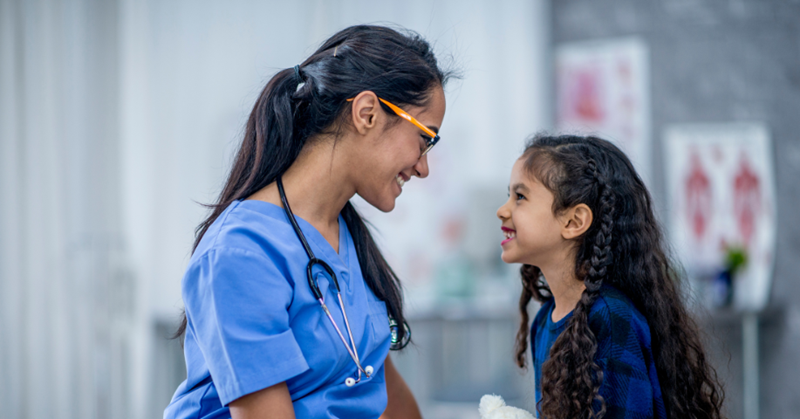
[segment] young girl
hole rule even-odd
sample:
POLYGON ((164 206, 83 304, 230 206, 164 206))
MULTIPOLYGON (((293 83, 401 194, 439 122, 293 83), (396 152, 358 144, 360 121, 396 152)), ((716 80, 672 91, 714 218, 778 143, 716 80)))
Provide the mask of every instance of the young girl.
POLYGON ((558 136, 538 136, 531 141, 512 169, 509 200, 497 212, 504 234, 502 259, 507 263, 522 263, 521 327, 517 335, 516 363, 524 368, 529 333, 527 307, 532 297, 543 303, 530 328, 530 339, 535 373, 537 410, 543 418, 721 418, 723 392, 715 371, 707 361, 697 326, 682 303, 678 272, 668 257, 663 237, 653 212, 650 195, 627 157, 611 143, 594 137, 558 136))
POLYGON ((356 194, 382 211, 391 211, 407 182, 429 175, 426 153, 436 144, 445 109, 444 85, 449 75, 440 69, 429 44, 417 35, 378 26, 354 26, 338 32, 302 63, 278 72, 263 89, 254 106, 229 177, 209 217, 199 225, 194 250, 181 285, 186 315, 180 333, 185 333, 186 380, 179 386, 163 418, 420 418, 420 413, 412 394, 386 354, 391 349, 401 349, 409 336, 404 324, 400 284, 373 241, 367 227, 349 200, 356 194))

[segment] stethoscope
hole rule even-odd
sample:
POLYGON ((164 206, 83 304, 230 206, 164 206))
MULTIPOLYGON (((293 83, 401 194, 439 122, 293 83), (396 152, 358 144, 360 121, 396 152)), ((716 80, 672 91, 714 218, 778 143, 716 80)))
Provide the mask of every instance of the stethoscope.
POLYGON ((357 367, 357 378, 349 377, 345 380, 346 386, 351 387, 361 381, 362 373, 370 377, 374 371, 371 365, 362 367, 346 313, 345 306, 339 284, 336 276, 332 268, 324 261, 316 258, 305 237, 299 227, 291 210, 285 194, 281 178, 278 176, 277 183, 281 199, 286 214, 295 232, 302 244, 310 260, 306 267, 308 283, 314 295, 320 304, 323 310, 333 325, 337 333, 357 367), (349 345, 337 324, 333 318, 325 302, 317 282, 312 275, 312 270, 315 265, 322 267, 330 276, 335 287, 336 292, 349 337, 350 343, 349 345))

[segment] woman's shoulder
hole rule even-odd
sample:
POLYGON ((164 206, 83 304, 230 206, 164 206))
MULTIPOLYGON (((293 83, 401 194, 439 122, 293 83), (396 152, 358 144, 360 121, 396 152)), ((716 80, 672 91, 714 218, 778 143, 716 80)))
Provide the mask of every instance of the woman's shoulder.
POLYGON ((208 229, 193 253, 185 271, 182 282, 184 291, 196 289, 198 283, 218 283, 218 278, 225 278, 221 283, 230 283, 231 277, 248 283, 247 287, 251 288, 257 285, 249 282, 254 281, 262 286, 271 282, 263 280, 268 277, 281 283, 294 284, 290 272, 294 260, 298 260, 300 256, 305 257, 302 246, 290 246, 286 244, 288 235, 294 233, 288 221, 278 218, 283 212, 282 208, 260 201, 235 201, 226 208, 208 229))
POLYGON ((231 203, 210 226, 199 243, 193 254, 193 260, 207 256, 212 253, 227 252, 251 253, 267 257, 274 253, 282 254, 281 243, 285 243, 288 234, 294 234, 280 207, 263 201, 245 200, 231 203))

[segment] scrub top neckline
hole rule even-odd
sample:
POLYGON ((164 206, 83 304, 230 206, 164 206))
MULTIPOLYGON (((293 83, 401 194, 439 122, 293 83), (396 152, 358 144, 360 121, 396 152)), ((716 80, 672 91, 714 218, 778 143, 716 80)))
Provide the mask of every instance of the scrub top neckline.
MULTIPOLYGON (((316 227, 298 215, 294 213, 295 218, 306 236, 317 258, 324 256, 324 260, 329 263, 334 262, 339 264, 339 267, 342 272, 349 272, 350 260, 349 261, 350 254, 349 250, 350 242, 347 232, 343 230, 348 228, 343 218, 340 213, 338 218, 339 224, 339 250, 338 254, 316 227)), ((248 209, 256 211, 291 226, 283 207, 277 205, 273 203, 259 200, 252 199, 250 200, 238 200, 239 206, 243 205, 248 209)), ((303 246, 295 235, 295 237, 298 241, 297 245, 303 246)))

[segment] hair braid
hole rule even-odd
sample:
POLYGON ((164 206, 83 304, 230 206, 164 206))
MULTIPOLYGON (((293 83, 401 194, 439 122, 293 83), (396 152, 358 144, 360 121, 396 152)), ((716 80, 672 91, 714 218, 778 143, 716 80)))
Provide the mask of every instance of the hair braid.
POLYGON ((594 160, 588 160, 587 165, 593 177, 598 191, 598 202, 597 206, 598 210, 596 216, 600 223, 599 223, 592 247, 592 253, 588 264, 587 275, 584 281, 588 291, 598 291, 602 281, 607 275, 613 259, 611 249, 612 235, 614 224, 615 197, 605 177, 598 172, 596 164, 594 160))
POLYGON ((591 308, 598 297, 603 281, 608 276, 612 261, 613 216, 615 200, 614 195, 605 178, 598 170, 595 161, 590 159, 586 164, 586 173, 591 180, 592 188, 597 196, 596 227, 590 227, 590 232, 594 232, 594 238, 589 233, 584 239, 591 253, 582 266, 578 265, 578 275, 583 277, 585 288, 564 333, 560 335, 551 349, 550 359, 543 364, 543 373, 556 379, 542 382, 542 401, 540 405, 542 416, 551 418, 564 417, 601 418, 606 412, 605 402, 599 392, 603 377, 602 370, 594 358, 597 351, 596 337, 589 326, 589 316, 591 308), (596 401, 599 405, 599 410, 595 413, 593 405, 596 401), (555 394, 560 394, 568 397, 550 397, 555 394))

